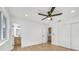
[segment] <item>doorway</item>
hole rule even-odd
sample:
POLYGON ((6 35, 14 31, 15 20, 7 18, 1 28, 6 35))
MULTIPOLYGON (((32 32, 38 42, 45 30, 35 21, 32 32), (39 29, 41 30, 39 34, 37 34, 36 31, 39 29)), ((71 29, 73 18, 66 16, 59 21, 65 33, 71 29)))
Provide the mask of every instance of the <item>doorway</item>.
POLYGON ((48 29, 48 42, 46 42, 51 44, 52 38, 51 34, 52 32, 52 28, 50 26, 48 29))

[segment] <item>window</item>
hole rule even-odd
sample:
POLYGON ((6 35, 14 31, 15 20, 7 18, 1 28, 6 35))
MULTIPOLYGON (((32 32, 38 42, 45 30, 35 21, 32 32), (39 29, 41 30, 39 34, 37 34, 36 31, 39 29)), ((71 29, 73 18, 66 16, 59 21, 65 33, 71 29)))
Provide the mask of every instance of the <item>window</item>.
POLYGON ((7 36, 6 32, 7 34, 6 29, 7 31, 6 27, 7 29, 6 19, 4 15, 3 18, 3 38, 6 39, 6 34, 7 36))
POLYGON ((7 36, 6 37, 7 33, 7 20, 3 13, 1 11, 0 14, 0 40, 5 40, 7 36))
POLYGON ((1 39, 1 11, 0 13, 0 41, 1 39))

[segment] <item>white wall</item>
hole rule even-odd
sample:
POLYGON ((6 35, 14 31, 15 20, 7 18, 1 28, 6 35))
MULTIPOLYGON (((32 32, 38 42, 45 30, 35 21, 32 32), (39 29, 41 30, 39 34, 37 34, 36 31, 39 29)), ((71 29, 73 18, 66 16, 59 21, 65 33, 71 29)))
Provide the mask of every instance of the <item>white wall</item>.
POLYGON ((23 19, 14 18, 12 19, 12 23, 13 23, 21 25, 21 31, 20 29, 21 33, 22 41, 21 40, 22 44, 22 47, 25 47, 33 45, 43 43, 41 42, 46 42, 47 40, 47 26, 43 24, 37 22, 29 21, 28 20, 30 19, 25 18, 27 19, 23 19), (44 37, 42 37, 43 34, 44 37))
POLYGON ((0 8, 1 11, 6 15, 7 19, 7 40, 4 44, 0 46, 0 51, 5 51, 13 49, 12 48, 11 44, 10 31, 10 18, 8 13, 5 8, 0 8))
POLYGON ((79 41, 79 40, 78 40, 79 38, 78 38, 79 30, 78 30, 78 27, 79 25, 78 24, 75 25, 74 23, 78 23, 79 22, 79 17, 76 17, 72 19, 72 18, 67 20, 62 20, 62 22, 58 22, 58 21, 54 22, 54 25, 52 25, 53 30, 52 31, 55 35, 52 34, 52 37, 55 37, 52 39, 52 44, 54 44, 59 46, 62 46, 68 48, 79 50, 79 48, 78 49, 76 47, 79 46, 79 43, 75 41, 79 41), (78 32, 76 33, 76 31, 78 32), (77 43, 77 45, 75 43, 77 43), (74 25, 72 26, 72 25, 74 25), (53 31, 53 30, 55 30, 53 31), (77 27, 76 26, 77 26, 77 27), (72 31, 73 30, 73 31, 72 31), (75 33, 76 33, 76 34, 75 33), (76 37, 77 37, 77 38, 76 37), (75 43, 74 43, 75 42, 75 43))

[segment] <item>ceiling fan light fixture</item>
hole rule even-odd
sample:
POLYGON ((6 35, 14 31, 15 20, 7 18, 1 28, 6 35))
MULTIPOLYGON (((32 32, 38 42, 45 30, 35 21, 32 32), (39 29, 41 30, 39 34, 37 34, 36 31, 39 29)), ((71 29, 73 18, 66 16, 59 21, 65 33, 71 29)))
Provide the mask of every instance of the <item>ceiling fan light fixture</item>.
POLYGON ((52 18, 50 17, 46 18, 49 20, 52 18))

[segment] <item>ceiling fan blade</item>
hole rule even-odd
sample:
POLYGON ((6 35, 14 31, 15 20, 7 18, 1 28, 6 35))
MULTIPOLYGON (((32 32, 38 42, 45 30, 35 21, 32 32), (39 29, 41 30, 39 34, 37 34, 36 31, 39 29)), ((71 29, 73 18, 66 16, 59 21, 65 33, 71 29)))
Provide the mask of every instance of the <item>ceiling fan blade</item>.
POLYGON ((39 13, 38 14, 38 15, 47 16, 47 15, 39 13))
POLYGON ((49 17, 46 17, 41 20, 44 20, 49 17))
POLYGON ((58 16, 63 14, 64 13, 61 13, 52 15, 50 16, 58 16))
POLYGON ((50 11, 52 13, 56 7, 52 7, 50 11))

